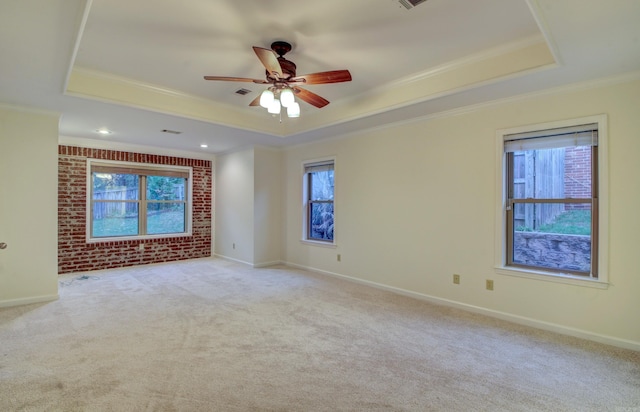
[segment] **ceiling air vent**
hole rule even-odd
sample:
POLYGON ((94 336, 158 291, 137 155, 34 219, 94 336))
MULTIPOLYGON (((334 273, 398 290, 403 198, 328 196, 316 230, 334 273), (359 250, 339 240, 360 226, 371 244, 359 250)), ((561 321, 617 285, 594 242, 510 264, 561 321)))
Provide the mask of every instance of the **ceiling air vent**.
POLYGON ((422 3, 426 2, 428 0, 398 0, 399 3, 407 9, 411 9, 417 6, 422 3))
POLYGON ((243 95, 243 96, 248 94, 252 92, 253 91, 243 88, 236 90, 235 92, 236 94, 243 95))

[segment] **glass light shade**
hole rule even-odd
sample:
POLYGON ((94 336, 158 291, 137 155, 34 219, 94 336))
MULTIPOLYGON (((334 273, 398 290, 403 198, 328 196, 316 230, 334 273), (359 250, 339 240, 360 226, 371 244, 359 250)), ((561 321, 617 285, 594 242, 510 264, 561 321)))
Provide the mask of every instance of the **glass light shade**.
POLYGON ((284 88, 280 93, 280 100, 283 107, 288 107, 295 102, 293 91, 289 88, 284 88))
POLYGON ((287 107, 287 113, 288 117, 293 118, 301 117, 300 116, 300 107, 298 103, 297 102, 293 102, 292 104, 287 107))
POLYGON ((270 104, 268 108, 268 112, 271 114, 279 114, 281 110, 281 105, 279 100, 275 99, 274 99, 272 103, 270 104))
POLYGON ((273 103, 274 99, 274 95, 272 91, 268 89, 262 92, 260 99, 260 106, 267 108, 273 103))

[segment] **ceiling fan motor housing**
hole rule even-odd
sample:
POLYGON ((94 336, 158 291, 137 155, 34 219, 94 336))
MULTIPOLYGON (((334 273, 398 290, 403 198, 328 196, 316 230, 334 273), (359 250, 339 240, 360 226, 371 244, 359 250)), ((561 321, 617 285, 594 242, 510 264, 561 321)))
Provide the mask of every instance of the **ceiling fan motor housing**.
MULTIPOLYGON (((271 44, 271 49, 279 56, 278 61, 281 67, 282 73, 285 79, 288 79, 296 76, 296 65, 292 62, 282 57, 290 51, 291 51, 292 47, 290 43, 283 41, 276 41, 271 44)), ((267 77, 271 80, 277 80, 272 77, 267 70, 267 77)))
POLYGON ((281 68, 283 74, 285 79, 288 79, 296 76, 296 65, 292 62, 288 60, 287 60, 283 57, 278 57, 278 60, 280 64, 281 68))

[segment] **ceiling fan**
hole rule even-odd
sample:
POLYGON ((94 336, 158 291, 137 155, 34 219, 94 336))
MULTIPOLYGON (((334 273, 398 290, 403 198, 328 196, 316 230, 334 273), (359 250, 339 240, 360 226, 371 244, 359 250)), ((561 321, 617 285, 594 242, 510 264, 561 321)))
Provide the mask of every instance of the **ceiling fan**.
POLYGON ((268 109, 270 113, 276 114, 280 112, 280 105, 288 108, 289 117, 299 117, 299 107, 295 101, 294 96, 318 108, 326 106, 330 102, 319 95, 298 86, 302 85, 309 85, 347 82, 352 80, 349 70, 338 70, 314 73, 300 76, 296 76, 296 64, 282 57, 292 49, 291 44, 283 41, 276 41, 271 44, 271 49, 253 47, 254 51, 266 70, 266 80, 235 77, 213 76, 204 76, 204 80, 248 82, 271 85, 248 105, 253 106, 262 106, 268 109))

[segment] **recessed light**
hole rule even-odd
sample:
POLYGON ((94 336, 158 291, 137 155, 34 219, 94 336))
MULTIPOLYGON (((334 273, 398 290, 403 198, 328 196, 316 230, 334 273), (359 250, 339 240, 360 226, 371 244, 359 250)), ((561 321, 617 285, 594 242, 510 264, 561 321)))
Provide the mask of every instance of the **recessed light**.
POLYGON ((102 135, 108 135, 112 133, 109 129, 103 128, 96 130, 96 132, 102 135))
POLYGON ((201 144, 200 147, 203 148, 208 148, 208 145, 206 144, 201 144))

